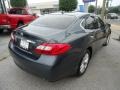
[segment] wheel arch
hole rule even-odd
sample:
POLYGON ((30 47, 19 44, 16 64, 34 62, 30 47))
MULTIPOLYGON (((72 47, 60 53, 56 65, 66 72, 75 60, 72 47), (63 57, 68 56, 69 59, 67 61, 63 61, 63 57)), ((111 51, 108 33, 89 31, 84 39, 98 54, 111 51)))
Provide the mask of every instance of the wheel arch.
POLYGON ((19 20, 17 24, 18 25, 20 23, 24 24, 24 21, 20 20, 19 20))
POLYGON ((90 59, 92 57, 93 51, 92 47, 90 46, 86 49, 90 51, 90 59))

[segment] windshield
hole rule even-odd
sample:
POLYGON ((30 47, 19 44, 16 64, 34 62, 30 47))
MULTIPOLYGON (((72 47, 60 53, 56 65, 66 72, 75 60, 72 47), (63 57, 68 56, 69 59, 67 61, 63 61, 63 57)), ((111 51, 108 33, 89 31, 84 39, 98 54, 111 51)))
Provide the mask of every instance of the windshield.
POLYGON ((43 27, 53 28, 60 29, 65 29, 74 22, 75 18, 75 16, 61 15, 47 15, 43 16, 38 19, 34 21, 32 21, 34 22, 30 24, 43 27))

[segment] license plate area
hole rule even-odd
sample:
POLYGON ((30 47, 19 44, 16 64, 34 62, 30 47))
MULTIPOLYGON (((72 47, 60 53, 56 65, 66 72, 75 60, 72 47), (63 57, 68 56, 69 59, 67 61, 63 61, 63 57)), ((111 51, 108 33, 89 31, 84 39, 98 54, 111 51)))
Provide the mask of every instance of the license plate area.
POLYGON ((20 42, 20 47, 26 50, 29 50, 29 42, 26 40, 21 39, 20 42))

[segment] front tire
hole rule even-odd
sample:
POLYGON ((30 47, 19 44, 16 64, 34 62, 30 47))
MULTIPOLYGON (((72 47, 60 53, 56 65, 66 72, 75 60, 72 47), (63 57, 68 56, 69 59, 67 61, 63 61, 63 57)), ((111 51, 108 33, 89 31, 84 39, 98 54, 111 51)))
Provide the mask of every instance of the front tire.
POLYGON ((83 57, 78 66, 77 72, 77 76, 79 76, 83 75, 86 71, 88 67, 89 62, 90 60, 91 54, 89 50, 86 50, 85 55, 84 53, 83 57))
POLYGON ((105 44, 104 42, 103 46, 108 46, 108 45, 110 41, 110 37, 109 35, 106 39, 105 44))

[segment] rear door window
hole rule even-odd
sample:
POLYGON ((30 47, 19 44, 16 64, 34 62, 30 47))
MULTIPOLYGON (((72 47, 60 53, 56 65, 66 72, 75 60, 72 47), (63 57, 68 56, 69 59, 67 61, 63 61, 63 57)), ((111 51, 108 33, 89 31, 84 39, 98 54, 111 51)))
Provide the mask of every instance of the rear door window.
POLYGON ((26 11, 23 9, 12 9, 8 12, 11 14, 15 14, 24 15, 26 14, 26 11))
POLYGON ((85 29, 90 29, 90 30, 94 29, 98 29, 99 27, 98 21, 92 16, 89 16, 89 17, 83 20, 82 25, 85 29))

